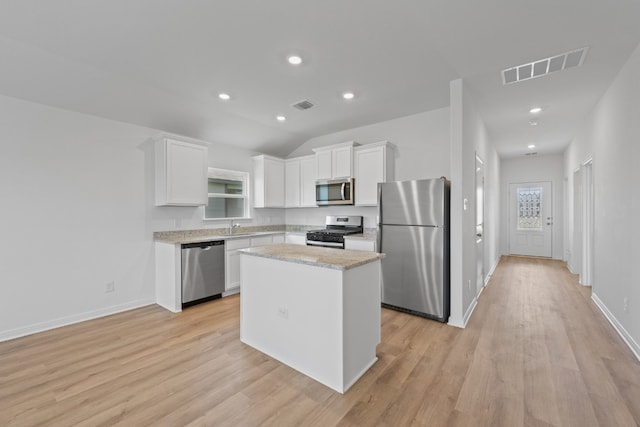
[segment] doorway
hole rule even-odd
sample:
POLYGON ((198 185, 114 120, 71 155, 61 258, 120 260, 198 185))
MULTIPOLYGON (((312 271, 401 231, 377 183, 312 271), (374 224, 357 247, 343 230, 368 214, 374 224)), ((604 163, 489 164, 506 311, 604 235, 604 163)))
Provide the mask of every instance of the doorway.
POLYGON ((509 183, 509 253, 515 255, 522 255, 552 258, 552 230, 553 226, 552 205, 552 184, 549 180, 539 182, 509 183))

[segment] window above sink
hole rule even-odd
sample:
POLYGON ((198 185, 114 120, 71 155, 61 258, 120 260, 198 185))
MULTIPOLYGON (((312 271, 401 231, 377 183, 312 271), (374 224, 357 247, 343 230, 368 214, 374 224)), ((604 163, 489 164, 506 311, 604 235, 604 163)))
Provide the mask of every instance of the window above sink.
POLYGON ((244 219, 249 218, 249 193, 248 188, 249 172, 236 171, 214 168, 208 168, 208 203, 205 207, 204 212, 204 219, 244 219))

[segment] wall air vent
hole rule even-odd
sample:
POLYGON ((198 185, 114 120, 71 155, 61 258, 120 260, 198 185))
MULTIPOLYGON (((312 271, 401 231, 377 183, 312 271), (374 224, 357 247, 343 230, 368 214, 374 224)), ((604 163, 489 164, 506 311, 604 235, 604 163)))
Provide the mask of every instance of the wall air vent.
POLYGON ((520 65, 502 70, 502 77, 503 85, 519 82, 547 75, 555 72, 564 70, 569 68, 581 66, 584 62, 588 50, 588 46, 583 48, 539 60, 529 63, 520 65))
POLYGON ((315 105, 314 104, 307 100, 303 100, 296 103, 292 104, 292 108, 293 107, 299 110, 307 110, 313 107, 315 105))

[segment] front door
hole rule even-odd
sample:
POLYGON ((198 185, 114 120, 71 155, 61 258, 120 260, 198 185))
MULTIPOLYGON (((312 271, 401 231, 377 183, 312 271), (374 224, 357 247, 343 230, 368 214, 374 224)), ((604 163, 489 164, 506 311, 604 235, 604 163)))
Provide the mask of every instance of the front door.
POLYGON ((553 200, 551 182, 511 183, 509 195, 509 254, 545 257, 552 257, 552 228, 553 222, 551 201, 553 200))

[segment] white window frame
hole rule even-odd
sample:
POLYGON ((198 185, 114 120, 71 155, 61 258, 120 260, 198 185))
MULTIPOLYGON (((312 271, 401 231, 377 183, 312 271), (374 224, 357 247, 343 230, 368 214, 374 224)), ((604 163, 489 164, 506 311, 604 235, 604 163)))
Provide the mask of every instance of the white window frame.
POLYGON ((234 194, 208 193, 207 201, 212 197, 229 199, 238 198, 244 199, 244 215, 240 217, 206 218, 206 206, 203 212, 204 220, 225 220, 246 219, 250 219, 250 205, 249 172, 229 170, 209 167, 208 169, 207 178, 243 181, 243 194, 236 195, 234 194))

